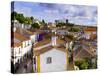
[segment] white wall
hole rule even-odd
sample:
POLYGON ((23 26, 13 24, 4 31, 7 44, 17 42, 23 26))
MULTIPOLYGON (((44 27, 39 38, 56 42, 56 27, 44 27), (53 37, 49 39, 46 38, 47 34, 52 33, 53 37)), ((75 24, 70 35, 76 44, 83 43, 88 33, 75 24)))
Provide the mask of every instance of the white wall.
POLYGON ((51 41, 52 41, 52 45, 55 46, 57 45, 56 42, 57 37, 56 36, 52 36, 51 41))
POLYGON ((36 41, 36 35, 34 34, 35 35, 31 35, 30 38, 33 43, 37 42, 36 41))
POLYGON ((15 49, 11 49, 14 51, 12 56, 17 57, 12 59, 12 60, 15 65, 21 57, 21 52, 22 54, 21 50, 21 46, 18 47, 13 48, 15 49), (19 53, 19 51, 20 51, 20 52, 19 53))
POLYGON ((26 41, 24 41, 23 44, 22 52, 22 56, 23 56, 28 52, 31 50, 32 45, 30 40, 26 41), (29 43, 31 45, 25 45, 29 43), (26 42, 26 43, 25 44, 25 42, 26 42))
POLYGON ((69 32, 66 30, 57 30, 57 33, 63 35, 67 34, 69 32))
MULTIPOLYGON (((14 51, 14 55, 13 56, 17 58, 12 59, 12 60, 14 64, 18 62, 18 60, 20 60, 24 55, 30 51, 32 46, 31 41, 32 40, 28 40, 26 41, 25 41, 21 44, 23 44, 23 48, 20 47, 22 46, 16 47, 13 49, 15 50, 11 49, 14 51), (29 42, 29 46, 28 44, 29 42), (19 53, 19 51, 20 51, 20 52, 19 53)), ((12 53, 13 53, 13 52, 12 51, 12 53)))
POLYGON ((90 34, 85 33, 84 35, 83 33, 83 37, 87 39, 91 38, 90 37, 90 34))
POLYGON ((40 55, 40 68, 41 72, 46 72, 59 71, 65 71, 66 69, 66 53, 65 52, 54 49, 53 49, 49 51, 40 55), (52 63, 48 64, 47 63, 47 57, 52 57, 52 63))

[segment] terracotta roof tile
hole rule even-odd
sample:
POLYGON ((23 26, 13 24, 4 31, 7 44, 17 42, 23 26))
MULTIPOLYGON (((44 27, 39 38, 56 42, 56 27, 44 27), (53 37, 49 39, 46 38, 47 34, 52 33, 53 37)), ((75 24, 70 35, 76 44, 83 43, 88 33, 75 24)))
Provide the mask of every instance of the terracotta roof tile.
POLYGON ((22 45, 21 41, 20 43, 17 43, 11 44, 11 47, 18 47, 22 45))
POLYGON ((25 30, 23 31, 27 34, 33 35, 35 33, 28 30, 25 30))
POLYGON ((97 31, 97 28, 85 28, 84 31, 87 32, 92 32, 97 31))
POLYGON ((56 43, 59 44, 65 44, 65 41, 58 38, 57 37, 56 43))
POLYGON ((94 54, 91 50, 91 48, 84 49, 86 48, 82 47, 80 49, 80 47, 76 50, 75 50, 73 54, 74 54, 74 58, 79 58, 77 59, 88 57, 93 57, 94 55, 94 54))
POLYGON ((33 50, 33 54, 37 56, 38 55, 42 54, 53 49, 54 48, 61 51, 66 52, 66 48, 62 46, 63 47, 55 47, 51 45, 51 46, 46 47, 42 48, 39 50, 33 50))
POLYGON ((48 47, 43 48, 40 50, 33 50, 33 54, 36 55, 36 56, 41 54, 52 49, 53 47, 54 46, 50 46, 48 47))
POLYGON ((44 40, 37 42, 34 46, 34 48, 42 46, 47 44, 51 42, 51 40, 49 39, 44 39, 44 40))
POLYGON ((29 40, 29 39, 18 33, 14 32, 14 38, 19 39, 17 40, 24 41, 29 40))

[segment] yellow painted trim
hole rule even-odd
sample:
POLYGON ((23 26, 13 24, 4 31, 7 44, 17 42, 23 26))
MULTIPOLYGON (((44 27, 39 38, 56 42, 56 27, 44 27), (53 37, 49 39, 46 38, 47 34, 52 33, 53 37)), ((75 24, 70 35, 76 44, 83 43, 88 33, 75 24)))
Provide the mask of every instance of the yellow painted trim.
POLYGON ((68 53, 68 49, 66 49, 66 71, 68 67, 67 67, 69 63, 68 53))
POLYGON ((37 72, 40 73, 40 56, 41 55, 37 56, 37 72))

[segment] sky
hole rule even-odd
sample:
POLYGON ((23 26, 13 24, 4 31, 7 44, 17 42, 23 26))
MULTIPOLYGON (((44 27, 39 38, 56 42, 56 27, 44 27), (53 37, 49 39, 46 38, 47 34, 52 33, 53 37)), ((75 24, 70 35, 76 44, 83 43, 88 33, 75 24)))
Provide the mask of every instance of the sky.
POLYGON ((82 25, 97 25, 97 7, 95 6, 89 6, 81 5, 65 4, 61 4, 47 3, 43 3, 29 2, 15 1, 14 4, 14 11, 19 12, 17 13, 22 13, 26 16, 32 16, 40 20, 44 19, 46 22, 54 22, 55 20, 59 20, 59 19, 63 20, 68 19, 70 23, 72 23, 82 25))

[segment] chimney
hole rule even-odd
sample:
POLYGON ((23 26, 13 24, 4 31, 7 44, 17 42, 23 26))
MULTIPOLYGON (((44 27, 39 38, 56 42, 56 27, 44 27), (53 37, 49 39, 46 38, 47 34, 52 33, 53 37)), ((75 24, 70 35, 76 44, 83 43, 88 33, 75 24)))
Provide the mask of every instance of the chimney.
POLYGON ((16 32, 16 27, 14 27, 13 30, 13 32, 16 32))
POLYGON ((52 36, 52 45, 55 46, 56 46, 56 41, 57 37, 56 36, 52 36))
POLYGON ((24 24, 22 24, 19 26, 20 34, 23 34, 24 24))
POLYGON ((55 34, 52 36, 52 45, 54 46, 58 45, 56 43, 57 38, 56 33, 56 29, 53 29, 52 32, 53 33, 55 34))
POLYGON ((21 28, 24 29, 24 24, 23 25, 22 23, 21 28))

